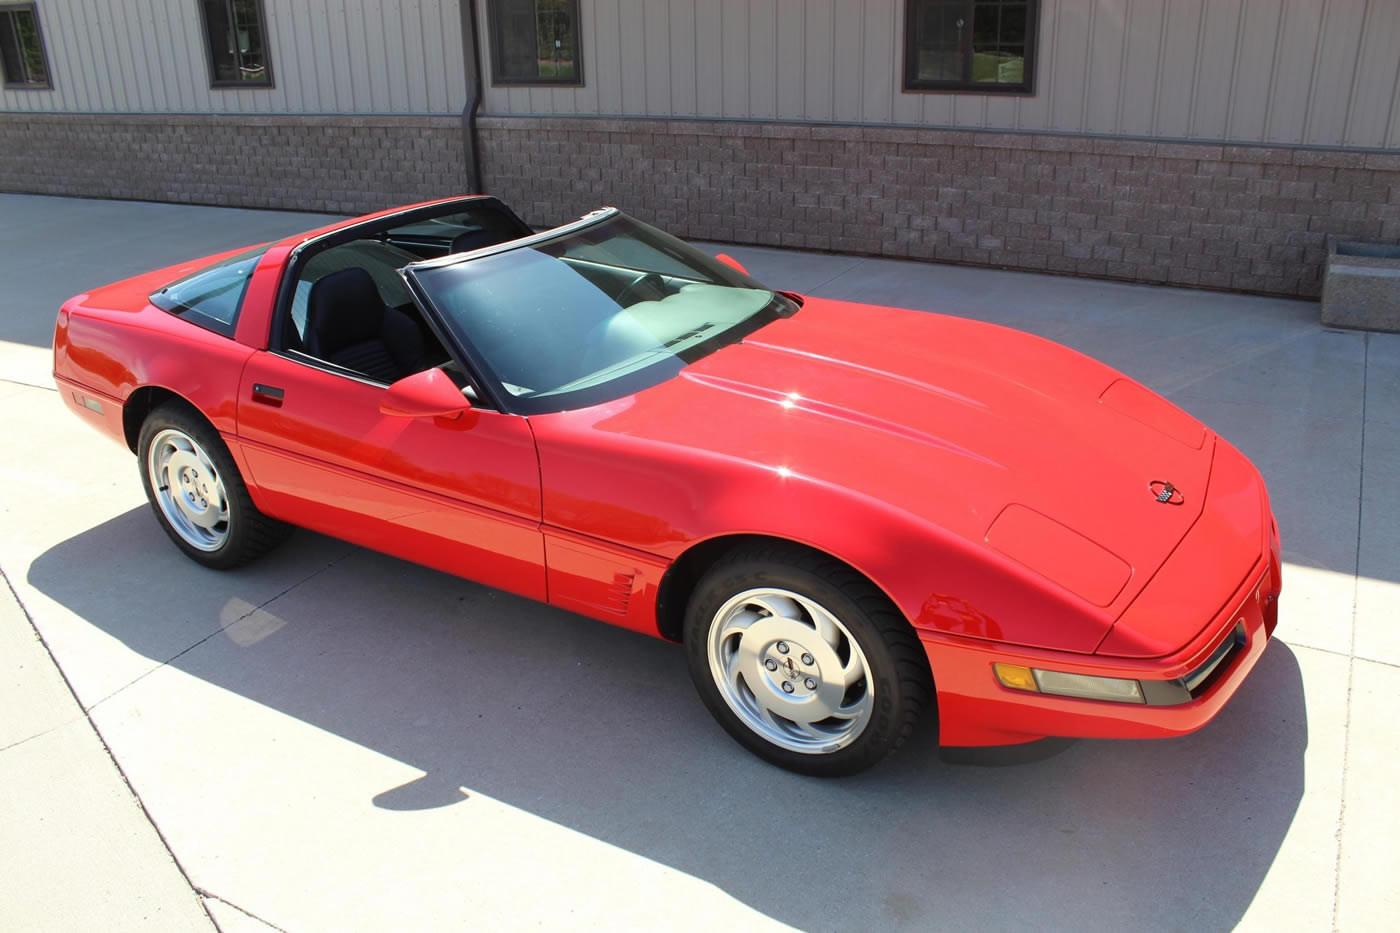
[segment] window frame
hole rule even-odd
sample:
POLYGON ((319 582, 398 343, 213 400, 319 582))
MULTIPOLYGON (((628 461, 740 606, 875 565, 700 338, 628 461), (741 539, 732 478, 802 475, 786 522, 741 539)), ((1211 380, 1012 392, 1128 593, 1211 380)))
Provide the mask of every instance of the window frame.
MULTIPOLYGON (((0 65, 0 86, 5 90, 54 90, 52 69, 46 46, 42 24, 36 2, 0 2, 0 15, 29 11, 34 20, 36 37, 45 72, 45 79, 43 83, 35 82, 12 82, 0 65)), ((23 57, 23 50, 20 46, 17 50, 23 57)))
MULTIPOLYGON (((266 79, 257 81, 219 80, 213 43, 205 0, 195 0, 198 7, 206 55, 206 61, 211 89, 271 89, 275 87, 273 66, 269 40, 270 33, 267 25, 268 21, 263 0, 255 0, 257 7, 257 22, 261 31, 265 63, 266 79)), ((222 0, 232 26, 236 26, 236 20, 232 6, 233 0, 222 0)))
POLYGON ((261 262, 273 243, 267 242, 238 251, 220 260, 208 264, 168 283, 150 294, 147 300, 153 306, 173 316, 230 339, 234 339, 249 285, 261 262), (251 259, 252 265, 244 277, 233 306, 234 310, 230 321, 225 321, 204 311, 197 304, 179 304, 163 297, 165 292, 198 277, 208 275, 216 270, 251 259))
MULTIPOLYGON (((1026 47, 1024 59, 1024 80, 1019 85, 980 83, 971 81, 973 31, 969 30, 965 46, 958 50, 964 54, 966 80, 950 81, 920 79, 917 74, 918 59, 916 38, 913 22, 915 7, 922 0, 905 0, 904 21, 904 43, 903 92, 959 93, 1029 96, 1035 95, 1035 79, 1037 55, 1040 0, 1027 0, 1026 27, 1026 47)), ((975 8, 979 0, 964 0, 970 13, 969 21, 975 20, 975 8)))
POLYGON ((581 27, 581 0, 567 0, 572 4, 574 29, 574 76, 569 78, 550 77, 518 77, 505 75, 502 70, 504 42, 503 22, 499 7, 502 0, 485 0, 487 20, 487 36, 490 54, 492 86, 521 87, 537 86, 552 87, 584 87, 584 78, 581 27))
MULTIPOLYGON (((522 229, 530 229, 504 202, 492 195, 468 195, 374 216, 366 220, 359 220, 304 240, 292 249, 284 259, 269 325, 268 352, 305 366, 381 388, 385 386, 368 377, 286 346, 285 332, 291 316, 296 287, 307 262, 321 252, 357 239, 370 238, 400 226, 467 211, 477 207, 498 211, 517 222, 522 229)), ((477 373, 478 360, 467 353, 435 316, 436 311, 423 306, 421 296, 405 278, 405 284, 428 324, 475 393, 473 407, 508 412, 492 394, 477 373)))

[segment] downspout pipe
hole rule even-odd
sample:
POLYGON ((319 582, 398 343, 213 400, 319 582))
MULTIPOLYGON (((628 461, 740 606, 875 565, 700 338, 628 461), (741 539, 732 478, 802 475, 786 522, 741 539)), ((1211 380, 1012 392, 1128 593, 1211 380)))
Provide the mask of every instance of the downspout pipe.
POLYGON ((485 194, 476 121, 483 95, 483 81, 478 40, 477 5, 475 0, 459 0, 459 7, 461 16, 465 73, 467 77, 467 102, 462 115, 464 138, 469 160, 469 178, 473 194, 485 194))

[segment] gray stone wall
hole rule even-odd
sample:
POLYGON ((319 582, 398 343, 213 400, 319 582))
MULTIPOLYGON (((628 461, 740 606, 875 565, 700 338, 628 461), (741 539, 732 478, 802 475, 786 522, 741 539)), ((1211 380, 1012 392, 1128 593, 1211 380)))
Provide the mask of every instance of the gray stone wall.
POLYGON ((1328 236, 1400 239, 1400 154, 1123 140, 1074 136, 894 128, 696 121, 482 117, 480 142, 486 186, 534 224, 550 224, 610 203, 684 237, 986 265, 1121 279, 1312 297, 1318 296, 1328 236))
POLYGON ((457 117, 57 115, 4 113, 0 115, 0 191, 335 212, 357 213, 462 193, 468 189, 463 130, 457 117))
MULTIPOLYGON (((537 226, 563 221, 608 203, 690 238, 900 257, 1310 297, 1319 295, 1328 236, 1400 241, 1400 154, 1126 140, 1075 136, 879 127, 630 119, 481 117, 479 123, 485 186, 537 226)), ((0 190, 7 191, 354 213, 466 192, 470 187, 462 129, 456 117, 51 115, 0 113, 0 190)))

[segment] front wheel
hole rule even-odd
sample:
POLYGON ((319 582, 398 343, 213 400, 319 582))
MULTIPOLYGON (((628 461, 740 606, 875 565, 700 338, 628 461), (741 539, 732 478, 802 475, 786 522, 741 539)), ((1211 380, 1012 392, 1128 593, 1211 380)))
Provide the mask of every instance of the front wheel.
POLYGON ((904 742, 933 693, 925 655, 906 620, 871 583, 834 559, 798 548, 776 545, 738 550, 711 569, 699 582, 688 607, 685 632, 691 675, 707 707, 729 734, 762 758, 795 772, 823 776, 849 775, 874 765, 904 742))
POLYGON ((164 531, 185 554, 201 564, 216 569, 231 569, 255 559, 285 539, 291 528, 263 514, 255 507, 228 449, 212 426, 189 405, 170 401, 153 410, 142 425, 137 448, 143 483, 151 507, 164 531))

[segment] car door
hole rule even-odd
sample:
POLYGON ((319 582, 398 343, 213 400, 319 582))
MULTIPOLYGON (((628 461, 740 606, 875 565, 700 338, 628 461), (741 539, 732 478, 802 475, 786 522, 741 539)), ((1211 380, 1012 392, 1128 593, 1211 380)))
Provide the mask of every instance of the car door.
POLYGON ((387 387, 267 350, 252 355, 241 378, 237 409, 238 442, 265 511, 292 523, 542 601, 546 596, 538 463, 532 432, 523 416, 473 408, 455 417, 413 418, 380 413, 387 387))

